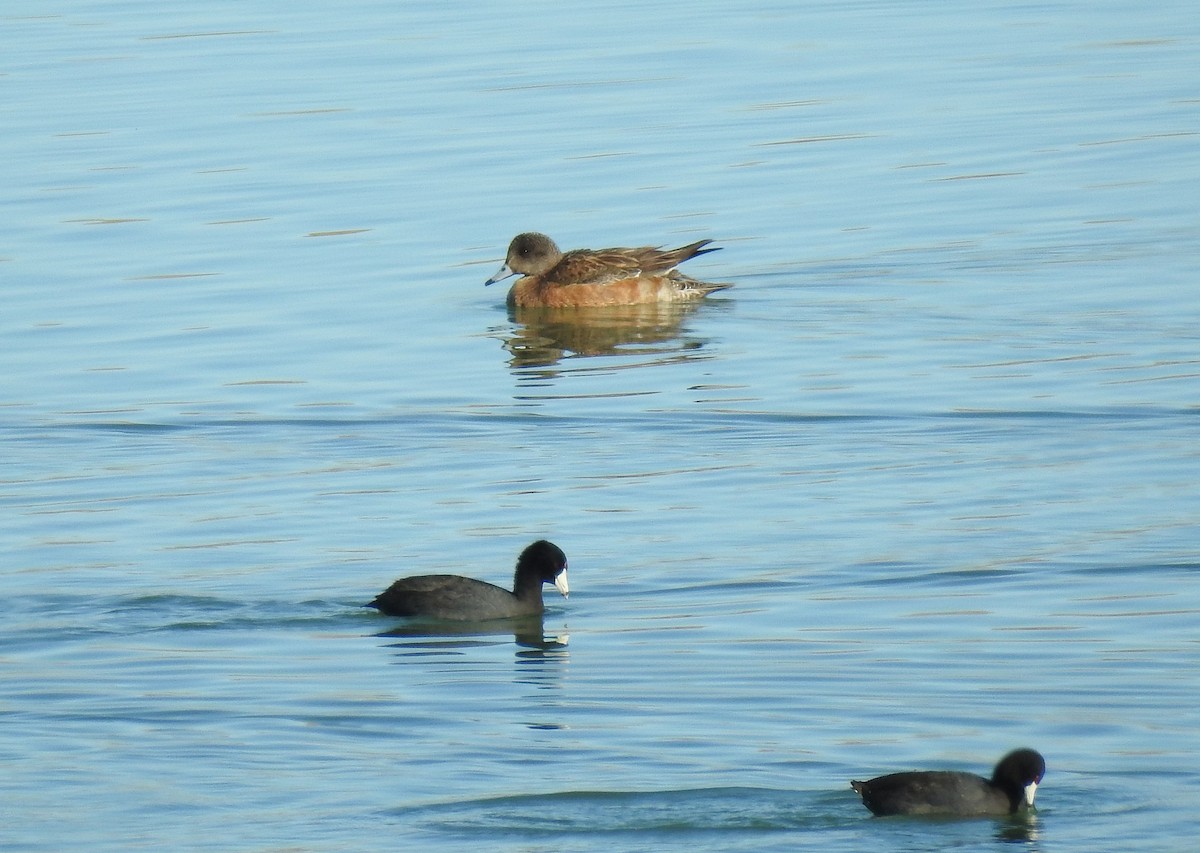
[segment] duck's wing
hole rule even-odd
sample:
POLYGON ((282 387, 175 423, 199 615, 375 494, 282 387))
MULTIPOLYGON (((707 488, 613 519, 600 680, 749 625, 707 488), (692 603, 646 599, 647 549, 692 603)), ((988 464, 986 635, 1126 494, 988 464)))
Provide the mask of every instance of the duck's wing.
POLYGON ((566 253, 557 265, 545 274, 544 279, 550 283, 562 285, 579 284, 600 284, 637 277, 643 270, 643 253, 655 251, 651 248, 635 249, 610 248, 598 250, 574 250, 566 253))
POLYGON ((712 241, 707 239, 670 250, 663 250, 657 247, 632 250, 639 253, 639 260, 643 269, 649 273, 660 273, 668 271, 688 260, 699 255, 719 250, 720 247, 706 248, 712 241))

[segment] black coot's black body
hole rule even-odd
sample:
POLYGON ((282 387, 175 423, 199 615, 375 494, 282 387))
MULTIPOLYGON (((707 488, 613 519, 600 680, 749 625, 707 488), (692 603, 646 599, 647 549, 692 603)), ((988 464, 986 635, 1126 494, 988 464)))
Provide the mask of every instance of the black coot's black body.
POLYGON ((455 575, 427 575, 404 578, 396 581, 368 605, 388 615, 466 621, 483 621, 515 618, 541 614, 544 609, 542 586, 546 583, 554 584, 564 597, 568 596, 567 561, 564 552, 554 544, 540 539, 524 549, 517 561, 512 591, 481 581, 455 575))
POLYGON ((1002 816, 1019 812, 1033 806, 1035 790, 1046 772, 1043 756, 1031 749, 1018 749, 1005 756, 996 766, 991 780, 970 773, 951 771, 904 772, 882 776, 865 782, 852 780, 851 787, 861 795, 865 805, 876 815, 1002 816))

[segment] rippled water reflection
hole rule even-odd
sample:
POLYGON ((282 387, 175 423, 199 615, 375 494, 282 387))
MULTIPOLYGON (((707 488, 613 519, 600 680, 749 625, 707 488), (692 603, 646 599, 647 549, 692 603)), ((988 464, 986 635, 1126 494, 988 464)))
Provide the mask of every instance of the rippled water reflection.
POLYGON ((606 308, 568 309, 516 308, 510 314, 510 321, 516 326, 512 335, 505 338, 505 347, 512 355, 510 366, 515 369, 542 368, 535 373, 538 377, 558 377, 564 372, 625 369, 707 358, 706 340, 690 332, 687 319, 700 308, 700 304, 668 303, 606 308), (574 360, 606 356, 617 357, 597 362, 587 362, 574 360))

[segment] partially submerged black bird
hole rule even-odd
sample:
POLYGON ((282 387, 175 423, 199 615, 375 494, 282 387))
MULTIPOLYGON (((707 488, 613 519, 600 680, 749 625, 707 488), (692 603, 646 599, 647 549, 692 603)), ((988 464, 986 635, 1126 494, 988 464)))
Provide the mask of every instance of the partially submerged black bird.
POLYGON ((996 765, 991 780, 974 774, 955 771, 924 771, 889 774, 866 781, 851 781, 852 788, 861 795, 864 803, 875 815, 998 816, 1013 814, 1033 807, 1036 790, 1045 773, 1045 761, 1039 753, 1031 749, 1023 748, 1009 753, 996 765))
POLYGON ((566 556, 559 547, 545 540, 538 540, 524 549, 517 560, 512 592, 493 584, 461 576, 443 574, 415 576, 398 580, 367 605, 393 616, 466 621, 484 621, 522 617, 541 614, 544 609, 542 585, 551 582, 565 598, 569 593, 566 556))

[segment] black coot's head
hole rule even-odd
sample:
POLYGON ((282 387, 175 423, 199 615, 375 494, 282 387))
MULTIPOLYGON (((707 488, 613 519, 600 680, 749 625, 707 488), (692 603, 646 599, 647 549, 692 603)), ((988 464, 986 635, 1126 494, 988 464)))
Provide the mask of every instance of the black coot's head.
POLYGON ((1044 776, 1046 767, 1043 756, 1033 749, 1021 748, 1006 755, 995 767, 991 782, 992 786, 1004 792, 1009 798, 1013 813, 1025 807, 1033 807, 1037 788, 1044 776))
POLYGON ((1045 761, 1035 750, 1023 748, 1009 753, 996 765, 991 780, 973 774, 955 771, 926 771, 889 774, 865 782, 853 781, 851 787, 862 796, 864 804, 877 815, 999 816, 1016 813, 1033 806, 1036 789, 1045 774, 1045 761))
POLYGON ((538 540, 525 548, 518 557, 514 577, 514 594, 520 596, 523 588, 535 586, 540 589, 541 585, 547 583, 553 584, 565 598, 569 595, 567 556, 558 546, 546 540, 538 540))

